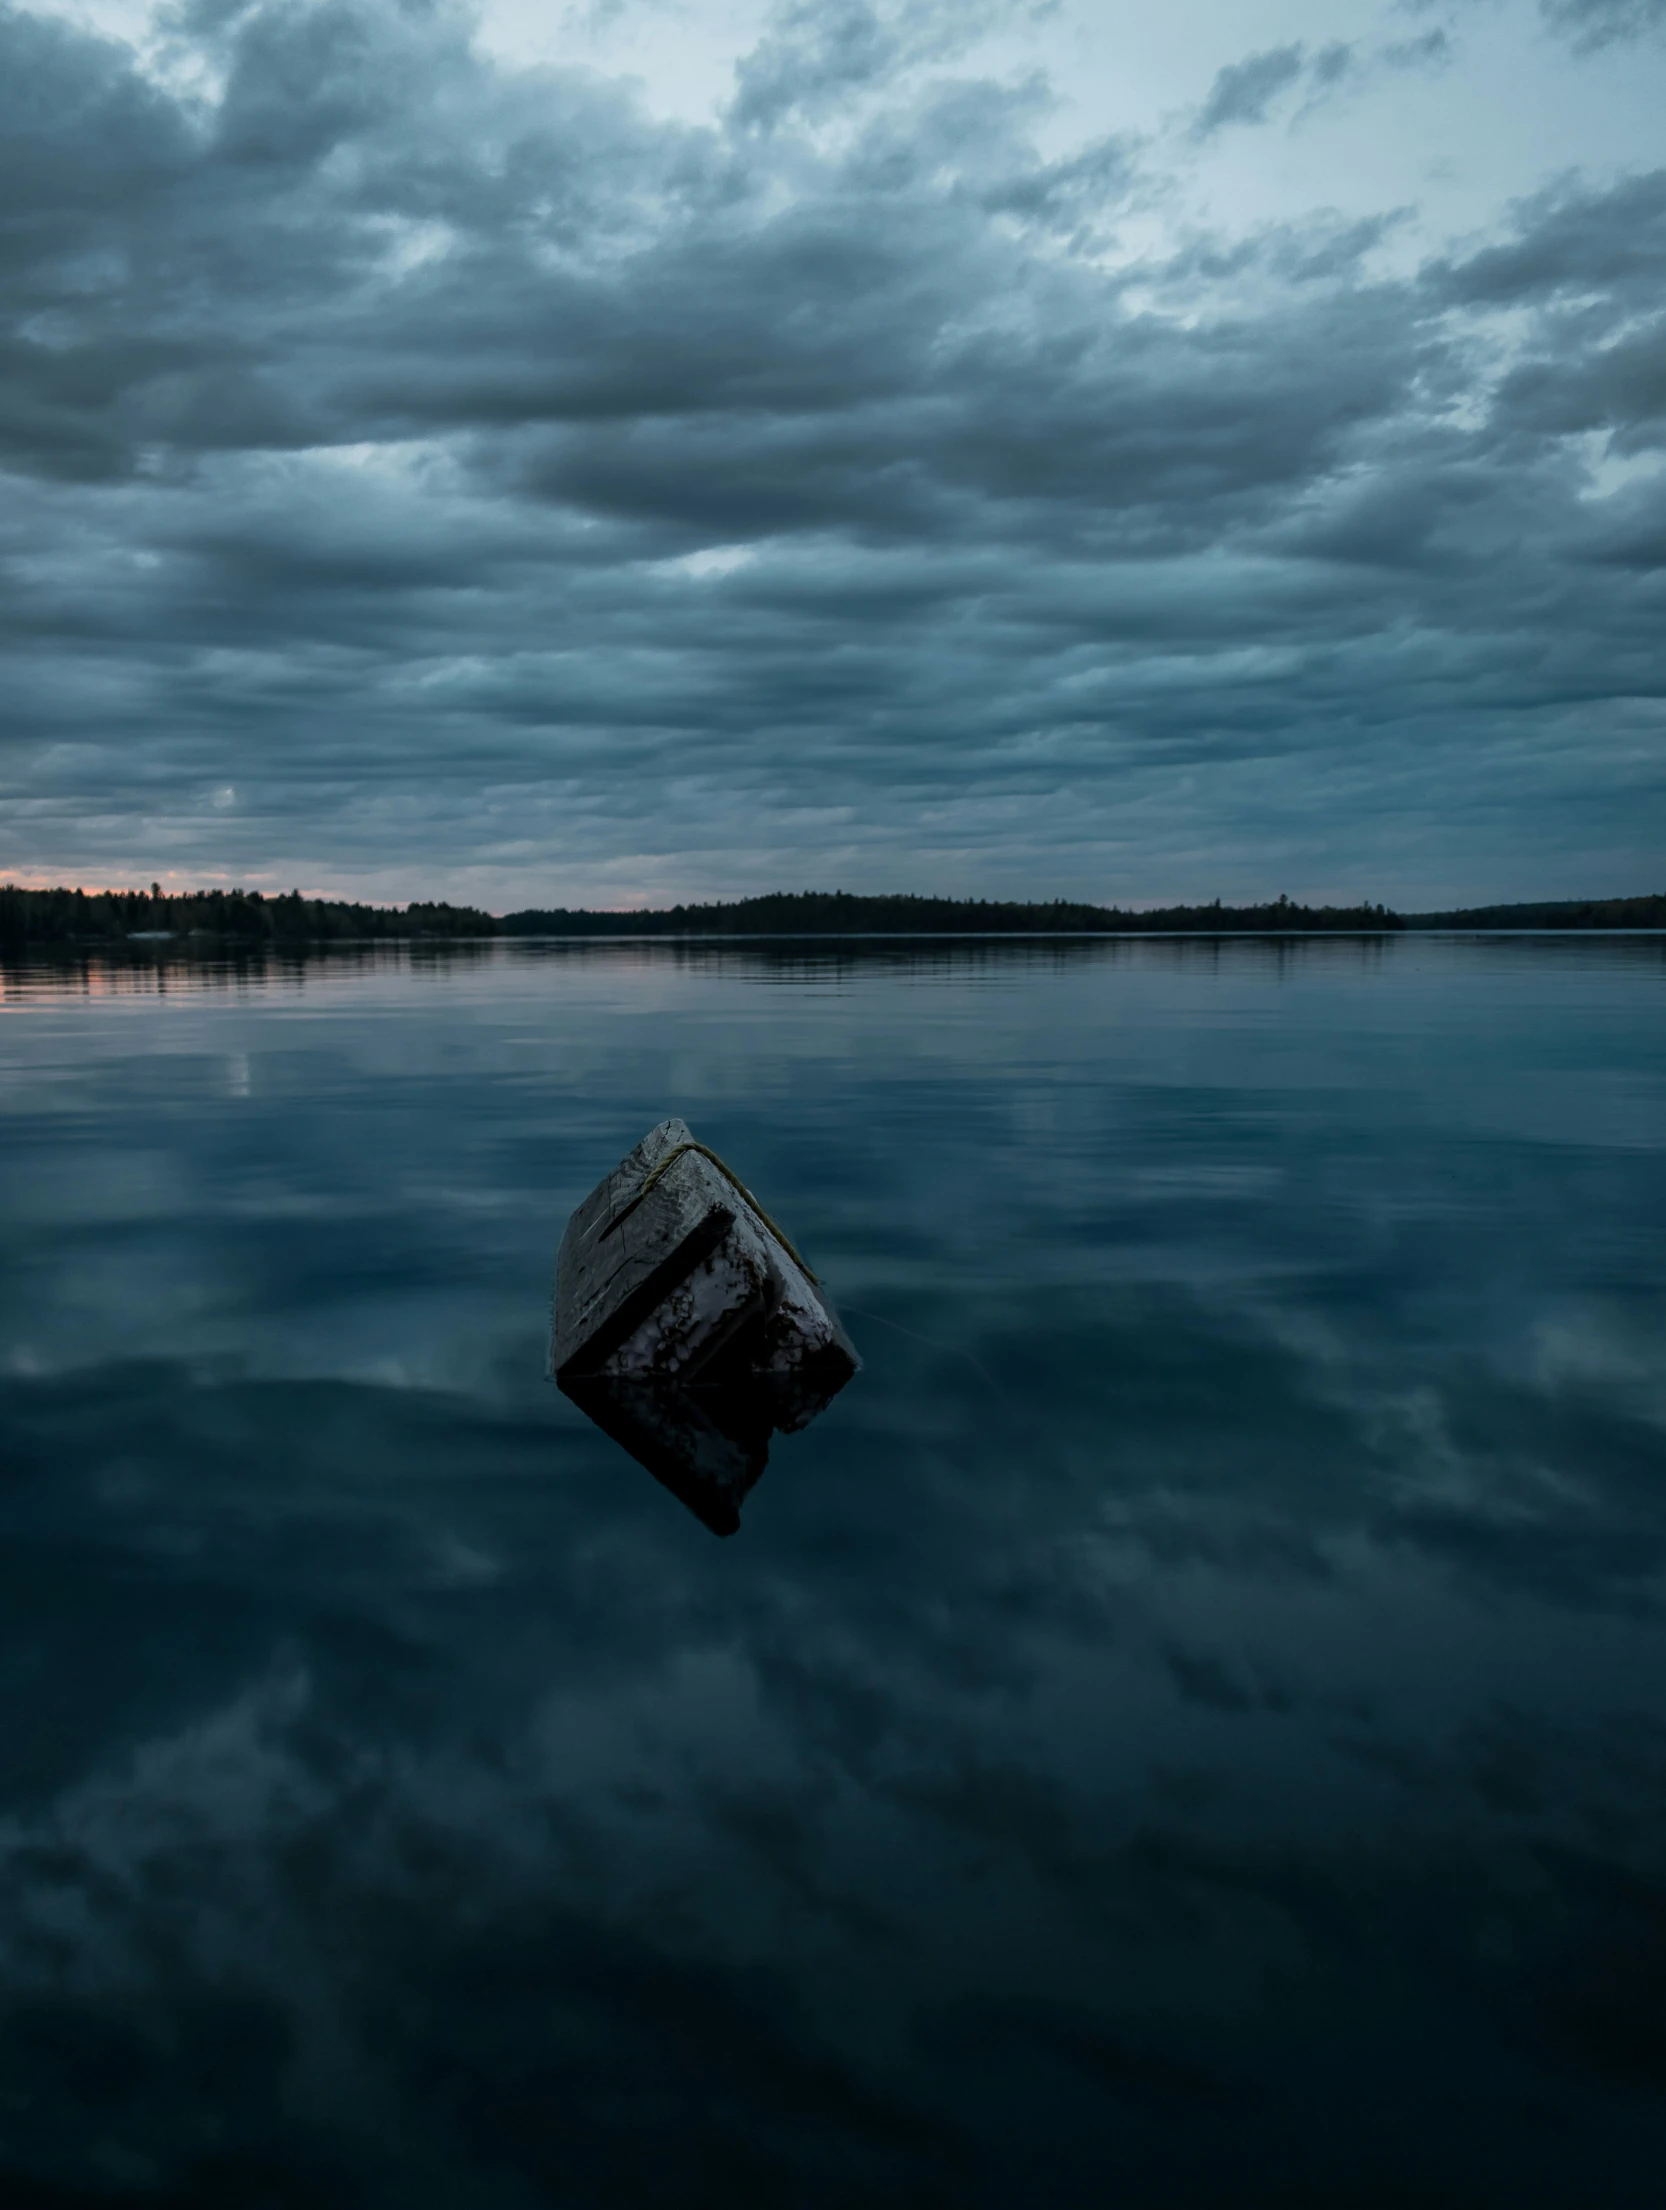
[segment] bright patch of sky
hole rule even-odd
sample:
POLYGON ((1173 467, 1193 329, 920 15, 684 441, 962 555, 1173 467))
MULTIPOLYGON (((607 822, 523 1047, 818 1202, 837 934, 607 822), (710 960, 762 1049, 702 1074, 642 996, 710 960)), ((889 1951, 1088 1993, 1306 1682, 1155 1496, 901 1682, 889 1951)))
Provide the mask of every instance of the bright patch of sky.
MULTIPOLYGON (((1165 234, 1196 221, 1231 234, 1328 208, 1353 218, 1404 209, 1390 252, 1401 257, 1485 228, 1504 206, 1571 168, 1599 177, 1659 159, 1666 113, 1666 41, 1624 36, 1571 47, 1566 21, 1526 0, 1252 0, 1022 0, 1010 7, 966 1, 952 11, 904 6, 922 31, 869 86, 842 102, 835 129, 910 82, 948 75, 1046 88, 1034 137, 1055 160, 1110 134, 1135 133, 1171 191, 1161 210, 1165 234), (1272 56, 1290 62, 1266 96, 1205 133, 1198 130, 1221 76, 1272 56)), ((473 10, 479 47, 511 67, 587 68, 634 85, 651 115, 698 125, 718 122, 736 98, 737 75, 781 20, 839 16, 839 0, 594 0, 561 8, 536 0, 486 0, 473 10)), ((156 59, 179 53, 169 31, 180 9, 143 0, 43 0, 39 9, 131 42, 156 59)))

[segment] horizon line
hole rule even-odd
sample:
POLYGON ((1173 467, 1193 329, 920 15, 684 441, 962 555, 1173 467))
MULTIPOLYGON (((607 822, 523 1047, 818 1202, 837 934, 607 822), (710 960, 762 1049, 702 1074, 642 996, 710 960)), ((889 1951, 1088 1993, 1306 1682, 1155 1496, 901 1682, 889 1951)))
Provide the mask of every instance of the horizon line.
POLYGON ((499 911, 446 897, 411 897, 384 902, 338 893, 253 888, 233 883, 170 891, 159 886, 17 880, 0 870, 0 888, 37 896, 59 892, 91 897, 132 897, 152 903, 239 896, 271 904, 296 898, 307 904, 351 906, 382 914, 397 914, 426 906, 476 913, 499 922, 534 913, 560 913, 627 920, 691 910, 726 910, 774 899, 847 898, 857 903, 891 900, 950 905, 1038 908, 1076 906, 1099 912, 1230 911, 1274 911, 1281 905, 1313 911, 1379 911, 1395 917, 1416 918, 1422 913, 1473 912, 1515 906, 1599 905, 1632 902, 1666 896, 1662 891, 1486 898, 1473 905, 1444 904, 1420 909, 1400 908, 1368 896, 1343 903, 1315 904, 1287 893, 1243 899, 1137 899, 1123 903, 1060 895, 1030 897, 927 891, 770 890, 726 897, 680 898, 674 904, 625 906, 526 904, 499 911))

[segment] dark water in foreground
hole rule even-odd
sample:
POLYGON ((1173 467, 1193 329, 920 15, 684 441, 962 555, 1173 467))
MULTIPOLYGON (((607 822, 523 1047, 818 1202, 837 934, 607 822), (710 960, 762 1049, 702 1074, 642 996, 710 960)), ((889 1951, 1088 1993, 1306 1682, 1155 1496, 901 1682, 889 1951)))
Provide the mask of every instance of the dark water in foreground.
POLYGON ((1666 2136, 1666 952, 1660 938, 829 948, 528 947, 265 968, 14 969, 0 1008, 0 2196, 10 2205, 741 2206, 1272 2203, 1654 2205, 1666 2136), (867 1365, 815 1428, 779 1443, 734 1540, 718 1542, 541 1379, 550 1258, 567 1210, 650 1122, 672 1111, 732 1159, 825 1275, 867 1365))

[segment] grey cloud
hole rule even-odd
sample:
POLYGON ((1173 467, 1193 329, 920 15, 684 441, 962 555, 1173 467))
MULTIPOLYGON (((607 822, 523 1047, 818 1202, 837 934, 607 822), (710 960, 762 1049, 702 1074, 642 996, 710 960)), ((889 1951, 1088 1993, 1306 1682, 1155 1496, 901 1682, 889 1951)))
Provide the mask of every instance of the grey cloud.
POLYGON ((815 122, 852 96, 883 84, 904 68, 948 58, 973 42, 999 10, 987 0, 968 0, 966 5, 945 4, 945 0, 897 0, 876 6, 869 0, 782 0, 758 46, 739 63, 733 115, 740 126, 772 130, 794 114, 815 122))
POLYGON ((1416 38, 1393 42, 1381 49, 1380 59, 1389 67, 1403 69, 1438 69, 1451 61, 1453 51, 1451 38, 1444 28, 1437 27, 1416 38))
POLYGON ((1232 124, 1255 124, 1265 121, 1273 100, 1301 77, 1305 66, 1305 49, 1297 43, 1255 53, 1242 61, 1222 68, 1217 74, 1194 127, 1197 136, 1206 137, 1232 124))
POLYGON ((1265 123, 1277 98, 1299 82, 1305 82, 1307 96, 1298 114, 1298 120, 1347 87, 1360 88, 1382 72, 1438 69, 1450 59, 1452 45, 1445 30, 1438 28, 1418 37, 1363 51, 1355 42, 1332 41, 1311 54, 1301 42, 1255 54, 1218 72, 1207 99, 1191 130, 1195 139, 1207 139, 1229 125, 1265 123))
POLYGON ((1594 431, 1611 432, 1615 451, 1626 456, 1666 444, 1666 315, 1643 329, 1585 354, 1569 364, 1534 360, 1512 371, 1499 390, 1499 412, 1517 426, 1555 437, 1594 431))
POLYGON ((1339 41, 1328 44, 1316 54, 1311 65, 1312 76, 1318 85, 1327 87, 1338 83, 1356 67, 1355 50, 1351 44, 1339 41))
MULTIPOLYGON (((1538 0, 1537 14, 1548 29, 1567 40, 1576 52, 1587 54, 1646 38, 1666 27, 1666 0, 1538 0)), ((1424 10, 1453 4, 1453 0, 1411 0, 1412 5, 1424 10)), ((1477 0, 1456 0, 1457 6, 1473 8, 1477 0)))
POLYGON ((1075 230, 1127 196, 1137 174, 1135 150, 1124 137, 1097 141, 1078 154, 1056 162, 1021 165, 990 187, 983 204, 992 212, 1009 214, 1059 229, 1075 230))
POLYGON ((737 68, 736 118, 744 124, 771 128, 796 110, 813 117, 853 90, 865 88, 886 76, 899 62, 903 43, 895 23, 886 23, 865 0, 846 0, 829 8, 804 3, 784 10, 774 30, 737 68))
POLYGON ((1666 318, 1657 307, 1666 273, 1666 172, 1657 172, 1594 194, 1567 186, 1530 204, 1519 240, 1480 251, 1466 262, 1436 273, 1433 281, 1451 297, 1487 307, 1540 306, 1541 324, 1496 387, 1493 418, 1499 432, 1544 441, 1607 432, 1616 454, 1635 454, 1658 446, 1666 429, 1666 318))
POLYGON ((1552 27, 1570 36, 1577 48, 1589 51, 1642 37, 1666 27, 1666 0, 1541 0, 1541 13, 1552 27))
POLYGON ((1582 296, 1611 312, 1652 305, 1666 271, 1666 168, 1624 179, 1605 190, 1591 190, 1577 180, 1566 181, 1516 208, 1515 236, 1480 249, 1460 263, 1439 265, 1430 271, 1430 284, 1454 303, 1485 308, 1550 303, 1560 296, 1582 296))

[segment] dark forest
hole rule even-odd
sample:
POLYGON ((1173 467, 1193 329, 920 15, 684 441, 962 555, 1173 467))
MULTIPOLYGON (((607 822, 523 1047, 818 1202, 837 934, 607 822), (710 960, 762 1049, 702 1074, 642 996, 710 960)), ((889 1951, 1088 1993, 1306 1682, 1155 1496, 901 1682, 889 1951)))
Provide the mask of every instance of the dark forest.
POLYGON ((777 893, 729 902, 632 911, 532 908, 501 916, 443 902, 415 902, 401 908, 236 889, 179 893, 0 886, 0 943, 75 944, 186 940, 256 946, 349 941, 553 936, 578 937, 792 936, 941 934, 1376 933, 1421 929, 1666 929, 1666 895, 1499 905, 1406 916, 1369 901, 1346 907, 1310 907, 1281 898, 1254 906, 1194 905, 1139 910, 1064 901, 1034 903, 834 892, 777 893))

